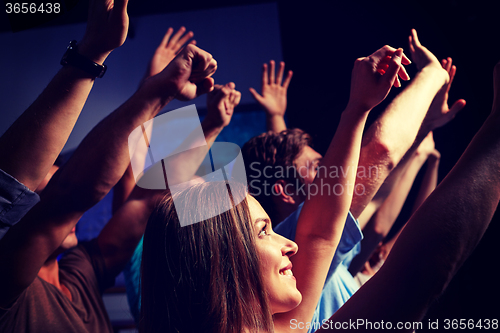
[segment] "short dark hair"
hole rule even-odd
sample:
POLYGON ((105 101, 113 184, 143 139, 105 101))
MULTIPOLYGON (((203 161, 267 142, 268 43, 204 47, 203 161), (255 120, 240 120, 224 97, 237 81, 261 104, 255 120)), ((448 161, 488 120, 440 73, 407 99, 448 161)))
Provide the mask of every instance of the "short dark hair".
POLYGON ((276 213, 269 189, 265 188, 266 184, 272 187, 277 181, 281 179, 294 185, 303 182, 295 168, 294 161, 305 146, 310 146, 312 142, 311 136, 300 129, 288 129, 279 133, 269 131, 254 137, 244 144, 242 148, 242 154, 245 165, 250 194, 256 198, 269 215, 274 224, 282 221, 276 221, 276 213), (279 168, 293 170, 292 172, 285 172, 281 174, 275 171, 279 168), (270 170, 272 171, 264 174, 264 170, 270 170))
POLYGON ((209 182, 195 185, 172 196, 167 195, 151 215, 145 232, 142 262, 141 332, 212 332, 231 333, 240 332, 245 328, 266 331, 273 331, 272 317, 261 275, 259 261, 254 242, 254 231, 246 198, 246 190, 245 186, 229 186, 224 182, 209 182), (186 211, 190 218, 197 218, 197 208, 202 207, 214 217, 181 228, 176 209, 186 211), (245 198, 242 202, 224 212, 223 203, 229 192, 232 201, 234 197, 245 198))

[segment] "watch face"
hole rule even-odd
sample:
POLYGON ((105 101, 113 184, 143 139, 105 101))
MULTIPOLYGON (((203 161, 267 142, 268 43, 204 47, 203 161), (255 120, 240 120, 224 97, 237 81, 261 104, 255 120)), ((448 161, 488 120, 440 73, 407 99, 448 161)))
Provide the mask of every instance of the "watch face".
POLYGON ((77 44, 76 40, 72 40, 68 46, 67 49, 73 49, 75 48, 77 44))
POLYGON ((107 69, 107 66, 106 65, 102 65, 96 64, 98 66, 103 68, 100 68, 100 72, 98 76, 96 77, 101 78, 104 76, 104 75, 107 69))

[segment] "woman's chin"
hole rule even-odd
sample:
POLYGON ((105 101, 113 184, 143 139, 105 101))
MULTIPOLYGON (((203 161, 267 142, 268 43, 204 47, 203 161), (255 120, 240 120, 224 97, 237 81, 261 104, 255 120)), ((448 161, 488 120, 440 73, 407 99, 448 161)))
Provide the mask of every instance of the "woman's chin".
POLYGON ((296 293, 292 296, 285 302, 281 302, 281 303, 276 305, 272 305, 272 313, 274 314, 281 313, 285 313, 291 311, 301 304, 301 300, 302 302, 302 297, 301 293, 297 290, 296 289, 296 293))

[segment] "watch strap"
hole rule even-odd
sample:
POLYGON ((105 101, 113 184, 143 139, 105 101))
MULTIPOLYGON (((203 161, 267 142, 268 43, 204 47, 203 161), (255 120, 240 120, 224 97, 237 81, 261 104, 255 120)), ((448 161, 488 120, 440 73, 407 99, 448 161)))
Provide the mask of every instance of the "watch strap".
POLYGON ((72 40, 69 45, 65 53, 62 58, 60 63, 64 66, 69 65, 80 69, 92 75, 93 78, 102 78, 106 71, 107 66, 96 63, 82 55, 78 53, 76 49, 77 43, 75 40, 72 40))

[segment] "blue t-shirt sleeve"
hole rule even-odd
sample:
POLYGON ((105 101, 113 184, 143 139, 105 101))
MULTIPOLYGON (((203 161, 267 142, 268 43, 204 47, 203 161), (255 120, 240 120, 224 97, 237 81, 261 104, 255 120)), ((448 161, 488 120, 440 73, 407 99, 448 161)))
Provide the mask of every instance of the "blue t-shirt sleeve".
MULTIPOLYGON (((359 243, 362 239, 364 237, 357 221, 349 211, 340 241, 334 256, 328 273, 327 280, 328 280, 335 269, 344 261, 344 265, 348 265, 352 259, 359 251, 359 243)), ((298 209, 274 228, 275 232, 289 239, 294 240, 295 238, 296 228, 299 216, 304 203, 299 205, 298 209)))
POLYGON ((340 241, 333 259, 329 270, 328 277, 331 276, 332 271, 336 269, 341 263, 349 267, 349 265, 355 255, 359 253, 360 241, 364 238, 358 222, 352 215, 349 211, 340 241))
POLYGON ((0 240, 4 236, 10 227, 11 227, 21 220, 24 216, 40 199, 38 195, 23 184, 2 170, 0 168, 0 240))

